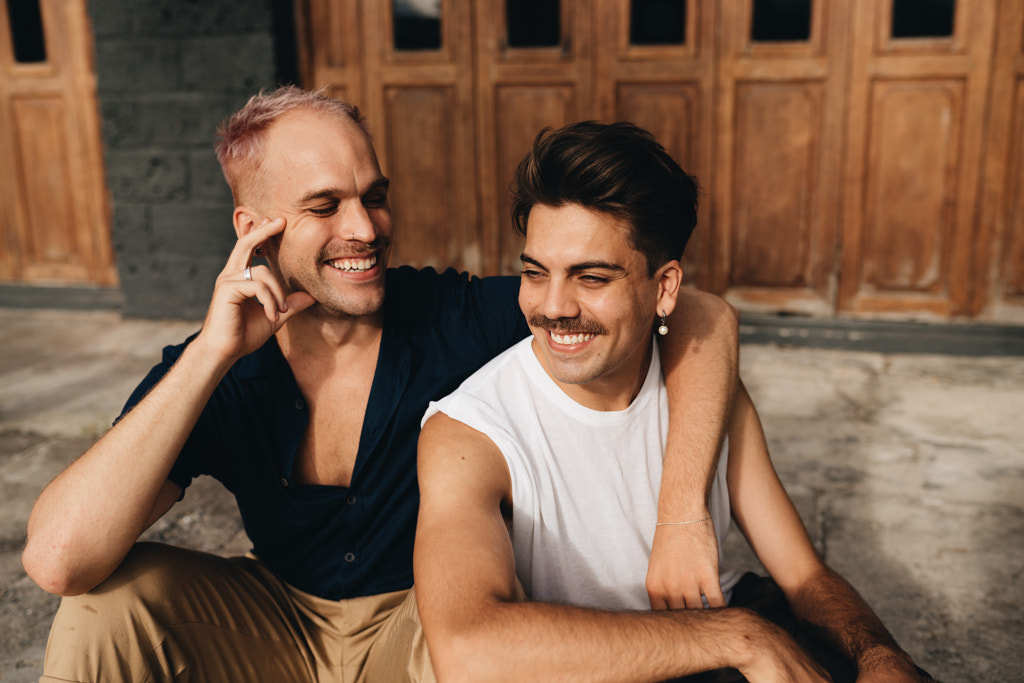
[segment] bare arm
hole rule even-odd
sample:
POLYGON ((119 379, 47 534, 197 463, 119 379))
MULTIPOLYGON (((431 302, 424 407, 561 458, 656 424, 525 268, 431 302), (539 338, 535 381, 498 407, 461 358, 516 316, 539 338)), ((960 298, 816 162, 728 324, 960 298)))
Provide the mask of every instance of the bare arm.
POLYGON ((763 431, 755 409, 743 385, 737 392, 733 423, 729 435, 730 443, 728 477, 734 516, 762 563, 783 590, 796 617, 831 642, 857 666, 860 673, 858 680, 919 681, 911 659, 896 643, 877 616, 848 582, 821 562, 793 505, 776 474, 770 460, 763 431))
POLYGON ((613 612, 531 602, 516 602, 515 558, 500 507, 510 497, 510 481, 505 461, 489 438, 440 413, 428 421, 420 435, 419 470, 421 501, 414 560, 418 604, 435 672, 439 680, 501 681, 505 680, 656 681, 716 668, 736 665, 752 680, 822 681, 815 669, 788 636, 747 610, 613 612))
POLYGON ((89 591, 114 571, 140 534, 171 508, 182 490, 166 477, 217 384, 237 358, 259 347, 292 315, 308 306, 306 294, 292 294, 286 306, 282 289, 265 267, 252 282, 242 279, 242 272, 251 262, 252 248, 283 228, 283 223, 267 223, 240 239, 221 274, 202 332, 185 350, 175 365, 142 401, 89 450, 69 466, 42 491, 31 512, 23 563, 28 574, 45 590, 65 596, 89 591))
MULTIPOLYGON (((738 320, 735 310, 720 298, 697 290, 680 288, 675 310, 668 320, 669 334, 659 339, 669 400, 670 419, 658 512, 658 522, 685 522, 709 517, 707 502, 730 413, 737 380, 738 352, 738 320)), ((667 524, 656 527, 646 583, 652 609, 703 608, 701 594, 706 595, 712 608, 726 606, 718 576, 718 547, 712 523, 708 522, 692 524, 667 524)))

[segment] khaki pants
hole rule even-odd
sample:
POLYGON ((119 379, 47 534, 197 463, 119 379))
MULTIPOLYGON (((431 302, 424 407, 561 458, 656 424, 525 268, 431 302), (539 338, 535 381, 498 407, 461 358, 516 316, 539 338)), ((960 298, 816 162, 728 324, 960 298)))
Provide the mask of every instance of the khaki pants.
POLYGON ((227 558, 159 544, 137 543, 113 576, 89 593, 62 600, 50 634, 41 681, 180 681, 220 683, 262 681, 285 683, 296 681, 358 683, 435 681, 420 624, 413 590, 339 601, 321 599, 290 587, 254 559, 246 557, 227 558))

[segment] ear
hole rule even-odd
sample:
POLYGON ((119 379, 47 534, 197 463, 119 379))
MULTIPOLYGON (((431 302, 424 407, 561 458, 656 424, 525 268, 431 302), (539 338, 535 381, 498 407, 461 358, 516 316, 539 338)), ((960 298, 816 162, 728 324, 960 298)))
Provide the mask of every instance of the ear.
POLYGON ((683 270, 678 260, 672 260, 661 267, 654 275, 658 283, 658 293, 656 313, 658 316, 662 315, 669 316, 675 308, 679 291, 682 284, 683 270))
POLYGON ((264 218, 256 211, 246 206, 238 206, 234 208, 233 217, 233 223, 237 238, 241 238, 260 225, 264 222, 264 218))

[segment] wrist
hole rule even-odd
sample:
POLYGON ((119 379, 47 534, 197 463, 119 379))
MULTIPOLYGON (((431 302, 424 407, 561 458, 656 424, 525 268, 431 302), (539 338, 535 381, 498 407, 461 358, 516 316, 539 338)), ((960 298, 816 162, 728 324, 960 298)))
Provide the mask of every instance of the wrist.
POLYGON ((208 376, 218 383, 239 358, 226 354, 215 344, 211 344, 201 331, 184 349, 176 365, 186 367, 192 372, 199 376, 208 376))
POLYGON ((912 658, 902 650, 886 645, 879 644, 866 649, 860 653, 856 661, 858 672, 862 673, 873 672, 916 671, 912 658))

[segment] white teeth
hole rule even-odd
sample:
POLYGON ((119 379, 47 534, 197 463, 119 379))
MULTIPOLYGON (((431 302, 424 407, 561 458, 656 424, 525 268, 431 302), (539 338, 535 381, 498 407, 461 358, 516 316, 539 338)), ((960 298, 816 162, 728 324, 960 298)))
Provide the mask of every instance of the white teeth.
POLYGON ((551 331, 550 335, 552 340, 556 343, 562 345, 570 345, 583 343, 591 339, 596 335, 592 334, 560 335, 558 335, 551 331))
POLYGON ((370 269, 376 264, 377 260, 376 255, 362 259, 340 259, 327 262, 333 268, 345 272, 362 272, 370 269))

